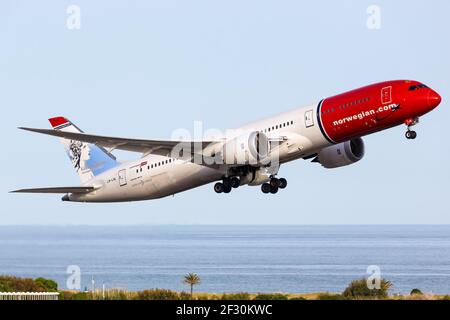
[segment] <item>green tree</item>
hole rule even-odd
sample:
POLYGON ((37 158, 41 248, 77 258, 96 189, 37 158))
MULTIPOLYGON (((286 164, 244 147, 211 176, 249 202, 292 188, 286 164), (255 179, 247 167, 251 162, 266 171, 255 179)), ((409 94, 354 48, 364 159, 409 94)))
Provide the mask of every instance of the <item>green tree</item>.
POLYGON ((366 297, 371 298, 369 297, 378 298, 384 298, 388 297, 388 291, 392 286, 391 282, 384 279, 380 280, 380 289, 370 289, 367 285, 367 280, 363 278, 364 279, 355 280, 351 282, 342 294, 345 297, 351 298, 366 297))
POLYGON ((200 277, 195 273, 188 273, 188 274, 184 276, 183 283, 184 283, 190 286, 190 290, 191 298, 193 297, 193 289, 194 285, 197 285, 201 283, 200 277))
POLYGON ((34 280, 36 284, 45 290, 50 292, 52 291, 56 291, 58 290, 58 286, 56 282, 54 280, 42 278, 43 277, 39 277, 34 280))
POLYGON ((411 290, 410 295, 421 295, 423 294, 420 289, 415 288, 411 290))

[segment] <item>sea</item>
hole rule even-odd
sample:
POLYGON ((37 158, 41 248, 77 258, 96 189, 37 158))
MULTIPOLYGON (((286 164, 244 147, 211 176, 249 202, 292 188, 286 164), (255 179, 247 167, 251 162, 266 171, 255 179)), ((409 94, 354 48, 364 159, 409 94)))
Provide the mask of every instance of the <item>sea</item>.
POLYGON ((415 287, 426 293, 450 294, 450 225, 147 225, 143 226, 0 226, 0 274, 34 278, 41 277, 57 280, 60 289, 73 289, 74 285, 82 289, 114 288, 132 290, 163 288, 182 291, 189 289, 182 281, 185 274, 192 272, 199 275, 201 283, 195 287, 195 291, 216 293, 233 292, 280 292, 291 293, 342 292, 352 280, 379 276, 392 282, 391 294, 407 294, 415 287))

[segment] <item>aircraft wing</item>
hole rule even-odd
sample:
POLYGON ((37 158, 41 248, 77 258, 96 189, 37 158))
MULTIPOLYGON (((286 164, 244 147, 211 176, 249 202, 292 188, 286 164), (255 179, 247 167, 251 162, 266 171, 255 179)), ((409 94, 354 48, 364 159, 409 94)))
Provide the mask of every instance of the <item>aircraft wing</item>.
POLYGON ((116 149, 135 152, 139 152, 145 154, 157 154, 167 156, 169 156, 172 150, 176 146, 181 145, 185 148, 190 146, 191 153, 192 152, 197 149, 193 146, 196 145, 198 149, 200 143, 201 149, 212 143, 217 141, 187 141, 165 140, 157 140, 135 139, 94 135, 84 133, 61 131, 62 130, 26 128, 24 127, 19 127, 19 129, 35 132, 72 140, 80 141, 88 143, 92 143, 112 150, 116 149))
POLYGON ((61 193, 65 194, 66 193, 75 193, 79 194, 88 193, 93 191, 97 188, 90 186, 81 186, 76 187, 58 187, 40 188, 26 189, 22 189, 11 191, 11 193, 57 193, 55 194, 61 193))

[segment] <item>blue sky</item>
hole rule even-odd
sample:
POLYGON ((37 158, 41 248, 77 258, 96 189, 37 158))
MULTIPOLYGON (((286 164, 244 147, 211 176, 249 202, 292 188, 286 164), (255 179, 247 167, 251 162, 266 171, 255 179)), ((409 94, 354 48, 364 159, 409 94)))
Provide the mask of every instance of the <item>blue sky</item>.
MULTIPOLYGON (((2 151, 0 160, 2 170, 0 224, 245 224, 249 223, 320 224, 450 223, 449 203, 450 153, 447 137, 449 113, 450 47, 448 41, 450 2, 446 1, 240 1, 33 1, 4 0, 0 4, 0 91, 2 151), (439 92, 443 99, 441 106, 422 118, 416 129, 418 137, 414 142, 404 139, 404 126, 365 137, 366 157, 355 165, 332 170, 301 160, 283 166, 279 174, 289 180, 289 187, 275 196, 262 195, 258 187, 243 187, 227 195, 216 195, 209 185, 161 200, 120 204, 88 204, 62 203, 58 195, 26 195, 8 194, 9 190, 24 187, 79 185, 79 181, 57 139, 16 130, 17 126, 48 127, 47 117, 62 115, 69 118, 85 131, 98 134, 147 138, 170 138, 172 131, 178 128, 193 129, 194 120, 203 121, 205 128, 228 128, 317 101, 321 98, 378 81, 403 78, 421 80, 439 92), (66 8, 72 4, 81 7, 81 30, 68 30, 66 8), (367 29, 367 7, 374 4, 381 8, 381 30, 367 29)), ((138 155, 120 153, 120 157, 131 158, 138 155)))

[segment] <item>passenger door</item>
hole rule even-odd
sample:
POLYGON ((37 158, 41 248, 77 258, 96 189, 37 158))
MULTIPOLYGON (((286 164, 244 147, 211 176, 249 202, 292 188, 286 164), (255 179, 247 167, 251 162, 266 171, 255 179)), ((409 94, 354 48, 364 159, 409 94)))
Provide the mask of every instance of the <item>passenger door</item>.
POLYGON ((120 187, 127 185, 126 173, 126 169, 123 169, 118 172, 119 186, 122 186, 120 187))
POLYGON ((312 126, 314 126, 313 111, 314 110, 309 110, 305 112, 305 127, 308 128, 312 126))
POLYGON ((392 86, 390 86, 382 88, 381 92, 381 96, 382 104, 387 104, 392 102, 392 86))

